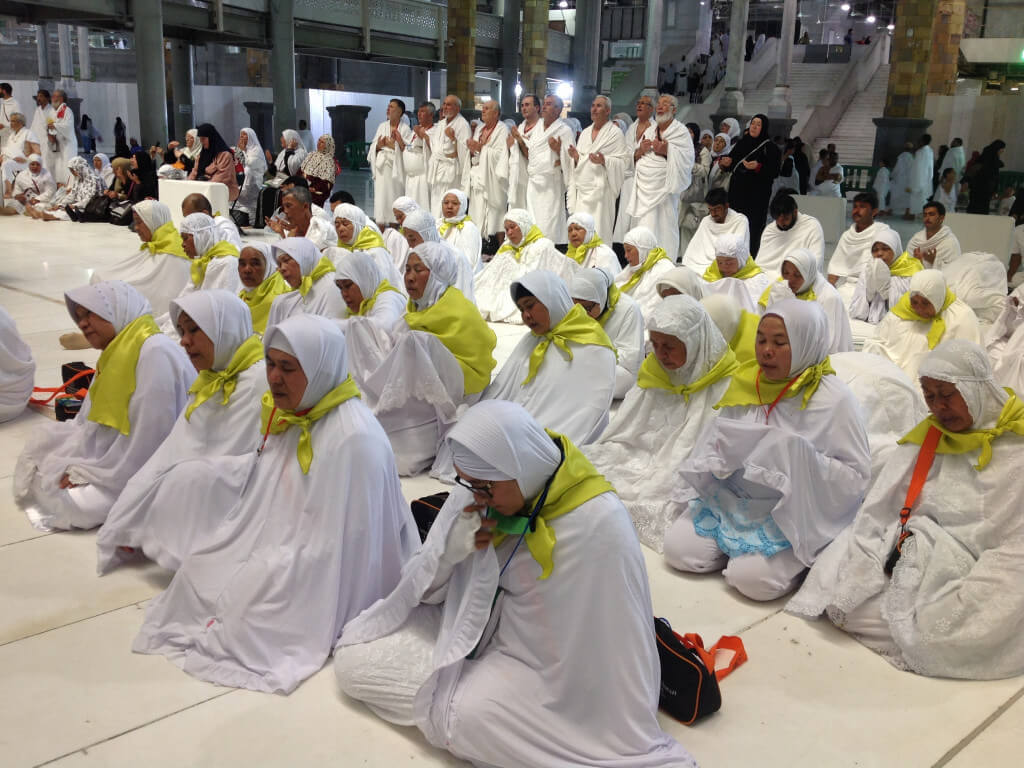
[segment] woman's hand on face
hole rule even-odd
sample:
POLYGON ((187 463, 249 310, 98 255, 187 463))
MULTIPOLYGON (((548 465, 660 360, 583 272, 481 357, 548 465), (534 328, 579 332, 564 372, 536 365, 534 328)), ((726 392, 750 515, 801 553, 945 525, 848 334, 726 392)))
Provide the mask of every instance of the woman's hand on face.
POLYGON ((482 550, 491 545, 494 535, 494 529, 499 521, 491 518, 482 518, 481 525, 475 536, 475 549, 482 550))
POLYGON ((59 482, 59 487, 62 489, 70 489, 78 486, 71 482, 67 473, 62 475, 62 476, 59 482))

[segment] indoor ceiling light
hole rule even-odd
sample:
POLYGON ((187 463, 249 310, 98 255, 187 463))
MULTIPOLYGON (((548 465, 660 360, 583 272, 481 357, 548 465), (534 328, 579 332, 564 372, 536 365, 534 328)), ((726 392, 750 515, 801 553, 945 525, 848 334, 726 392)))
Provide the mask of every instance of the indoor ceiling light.
POLYGON ((567 0, 560 0, 559 4, 559 8, 564 9, 568 8, 568 4, 567 0))
POLYGON ((872 24, 876 22, 876 17, 873 15, 869 15, 866 19, 866 23, 872 24))
POLYGON ((887 30, 892 31, 895 29, 895 25, 891 23, 888 25, 887 26, 887 30))
POLYGON ((843 3, 840 7, 842 11, 847 12, 849 12, 851 7, 849 3, 843 3))

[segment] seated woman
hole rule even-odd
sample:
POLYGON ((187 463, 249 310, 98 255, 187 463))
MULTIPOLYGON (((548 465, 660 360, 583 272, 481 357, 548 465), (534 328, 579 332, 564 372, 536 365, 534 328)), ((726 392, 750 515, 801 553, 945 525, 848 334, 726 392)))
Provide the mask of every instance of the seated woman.
POLYGON ((14 320, 4 308, 0 305, 0 423, 17 418, 24 412, 33 392, 35 365, 31 350, 21 337, 14 320))
POLYGON ((701 299, 701 303, 737 357, 737 361, 741 364, 756 360, 755 347, 757 329, 761 316, 745 311, 731 296, 721 295, 711 295, 701 299))
POLYGON ((622 292, 632 297, 638 304, 645 317, 652 311, 661 298, 657 288, 660 279, 675 266, 663 248, 658 247, 655 235, 646 227, 636 227, 628 232, 623 239, 625 253, 628 264, 616 277, 616 283, 622 292))
POLYGON ((941 270, 927 269, 915 274, 910 280, 909 289, 878 325, 877 338, 865 341, 864 351, 884 356, 899 366, 913 381, 918 379, 918 367, 930 350, 935 348, 940 341, 960 338, 981 344, 981 332, 975 312, 948 288, 941 270))
POLYGON ((596 233, 596 224, 593 216, 584 212, 579 212, 569 216, 567 223, 568 244, 567 258, 574 260, 582 269, 601 268, 607 270, 611 275, 616 275, 622 270, 618 258, 610 246, 604 243, 596 233))
MULTIPOLYGON (((287 694, 323 666, 345 623, 396 587, 403 567, 419 538, 395 470, 394 458, 384 432, 364 403, 346 368, 345 337, 332 321, 319 316, 297 315, 269 328, 263 343, 270 391, 264 394, 258 451, 243 456, 190 461, 177 465, 183 476, 197 463, 210 462, 244 482, 244 490, 203 544, 186 556, 167 589, 148 605, 143 626, 132 647, 138 653, 163 654, 189 674, 214 684, 287 694)), ((204 505, 207 489, 199 483, 182 486, 182 504, 204 505)))
POLYGON ((564 280, 570 280, 577 266, 557 250, 551 240, 546 237, 534 223, 532 216, 524 209, 509 209, 504 222, 505 240, 493 258, 474 279, 474 291, 476 303, 485 320, 520 324, 519 311, 509 292, 512 283, 531 271, 544 269, 554 273, 564 280))
POLYGON ((262 336, 267 327, 271 307, 275 298, 294 289, 285 280, 278 268, 273 246, 266 242, 253 242, 245 245, 239 254, 238 267, 239 278, 242 287, 237 296, 249 307, 254 332, 262 336))
POLYGON ((352 204, 344 203, 334 208, 333 221, 338 240, 337 246, 349 251, 365 252, 375 261, 384 276, 393 285, 399 286, 403 284, 402 276, 396 267, 390 252, 385 245, 381 233, 361 209, 352 204))
POLYGON ((189 179, 221 183, 227 185, 229 201, 233 201, 240 195, 235 165, 234 153, 213 125, 208 123, 198 125, 197 132, 201 150, 189 174, 189 179))
POLYGON ((145 298, 126 283, 115 281, 80 287, 64 294, 69 313, 91 346, 102 351, 95 367, 97 372, 75 420, 45 425, 29 438, 15 468, 14 491, 16 501, 39 530, 91 528, 101 525, 124 486, 167 437, 187 400, 187 393, 196 373, 184 352, 158 329, 145 298))
POLYGON ((439 236, 464 255, 473 272, 478 273, 484 266, 481 256, 482 246, 482 236, 477 224, 472 221, 468 214, 468 198, 465 193, 458 189, 450 189, 444 195, 441 206, 443 218, 438 227, 439 236))
MULTIPOLYGON (((373 370, 364 369, 366 402, 374 411, 392 442, 400 475, 416 474, 433 463, 441 440, 456 418, 457 408, 469 398, 478 394, 487 386, 496 363, 493 354, 497 339, 476 308, 455 286, 456 270, 454 251, 445 244, 431 242, 416 246, 410 253, 406 266, 405 286, 410 298, 403 328, 398 328, 393 346, 373 370)), ((373 356, 361 345, 360 354, 368 358, 373 356)))
POLYGON ((440 242, 451 251, 453 263, 457 266, 457 276, 455 285, 469 301, 474 302, 473 284, 474 280, 474 270, 464 253, 446 241, 442 240, 437 228, 435 219, 431 213, 423 209, 417 209, 404 217, 402 231, 410 249, 426 242, 440 242))
POLYGON ((777 301, 793 298, 820 303, 828 322, 828 353, 835 353, 853 350, 852 332, 848 313, 839 294, 822 273, 817 257, 808 250, 803 248, 790 251, 782 262, 782 276, 765 290, 757 304, 762 316, 777 301))
POLYGON ((687 458, 705 427, 718 416, 713 407, 726 392, 737 364, 736 357, 700 303, 688 296, 670 296, 653 309, 648 324, 653 352, 645 359, 636 382, 598 442, 582 449, 598 470, 613 483, 632 518, 641 542, 661 553, 665 532, 683 509, 671 500, 679 462, 687 458))
POLYGON ((336 321, 345 311, 345 305, 334 283, 335 273, 332 254, 342 249, 327 249, 323 255, 310 240, 299 237, 283 239, 273 244, 274 257, 278 265, 278 270, 287 285, 291 290, 274 298, 270 310, 267 325, 272 326, 293 315, 302 313, 320 315, 336 321))
POLYGON ((393 214, 398 225, 397 228, 389 226, 382 231, 382 237, 388 250, 391 254, 395 267, 400 274, 404 274, 405 264, 409 251, 409 246, 402 232, 401 227, 406 216, 419 208, 418 204, 411 197, 401 196, 394 201, 393 208, 393 214))
POLYGON ((871 247, 871 259, 867 262, 854 290, 849 311, 851 319, 873 324, 879 323, 909 289, 911 277, 924 269, 922 262, 903 251, 899 233, 891 229, 882 229, 871 247))
POLYGON ((90 282, 94 283, 112 280, 121 280, 131 285, 143 295, 158 314, 166 313, 171 300, 179 296, 190 280, 190 258, 184 249, 181 235, 173 223, 171 211, 165 204, 155 200, 145 200, 133 205, 133 218, 135 231, 142 244, 136 253, 124 259, 116 266, 92 275, 90 282))
POLYGON ((742 235, 734 233, 727 233, 714 238, 715 259, 703 274, 703 278, 708 284, 705 290, 705 294, 729 294, 747 311, 755 313, 758 301, 770 283, 770 278, 754 261, 750 255, 747 243, 742 235))
POLYGON ((662 298, 673 295, 686 295, 699 301, 705 296, 707 284, 698 274, 688 267, 678 266, 663 272, 659 277, 656 284, 657 294, 662 298))
POLYGON ((483 394, 482 399, 508 400, 524 406, 538 422, 565 435, 580 445, 595 441, 606 427, 615 390, 616 354, 614 346, 602 327, 580 306, 573 303, 565 282, 557 275, 546 270, 536 270, 513 282, 509 290, 522 315, 522 321, 531 332, 522 337, 493 381, 483 394))
POLYGON ((822 553, 801 589, 786 608, 789 612, 813 619, 825 613, 831 621, 898 667, 928 676, 970 679, 993 679, 1024 675, 1024 645, 1019 641, 1024 622, 1024 592, 1019 588, 1024 557, 1024 492, 1018 478, 1024 462, 1024 407, 1014 392, 998 387, 983 348, 961 339, 942 341, 919 365, 920 385, 931 414, 902 439, 871 488, 852 526, 822 553), (901 520, 900 507, 911 508, 901 520))
POLYGON ((33 218, 46 221, 75 221, 92 198, 103 193, 105 189, 102 179, 89 162, 77 154, 68 161, 69 180, 66 185, 58 188, 50 197, 39 203, 25 207, 25 213, 33 218))
POLYGON ((345 626, 335 652, 334 669, 341 689, 393 724, 417 726, 431 743, 477 765, 529 766, 536 768, 603 765, 687 768, 697 765, 685 750, 661 730, 656 716, 660 665, 651 626, 651 599, 643 555, 623 506, 614 491, 567 437, 544 429, 525 409, 512 403, 486 401, 470 408, 448 436, 460 482, 443 506, 423 546, 406 567, 395 591, 345 626), (508 727, 510 711, 525 727, 508 727), (629 648, 629 664, 619 663, 624 649, 629 648))
POLYGON ((178 418, 168 437, 129 481, 115 503, 97 537, 98 571, 101 576, 135 555, 137 549, 166 569, 176 570, 195 545, 202 545, 233 505, 242 489, 213 459, 250 453, 259 446, 259 399, 267 387, 262 343, 253 331, 249 309, 237 296, 223 290, 197 291, 171 303, 171 314, 183 347, 199 375, 189 389, 190 401, 178 418), (182 504, 182 489, 195 485, 204 488, 203 499, 194 504, 182 504), (198 458, 185 471, 178 471, 179 463, 198 458))
POLYGON ((1003 386, 1008 386, 1017 391, 1024 391, 1024 284, 1014 289, 1004 301, 1004 308, 987 333, 985 339, 985 346, 993 365, 996 381, 1003 386))
POLYGON ((622 294, 614 283, 613 274, 602 268, 589 268, 579 270, 571 281, 570 292, 573 302, 582 306, 586 313, 600 324, 612 342, 617 352, 615 399, 621 399, 636 384, 637 376, 644 358, 645 346, 644 319, 636 302, 628 296, 622 294))
POLYGON ((49 170, 44 167, 41 156, 34 153, 27 156, 28 167, 17 174, 14 178, 12 193, 14 198, 8 197, 4 202, 6 207, 0 211, 7 215, 25 213, 26 207, 43 203, 51 199, 57 192, 56 182, 49 170))
POLYGON ((860 406, 851 391, 836 377, 828 359, 828 321, 818 303, 788 299, 777 301, 761 319, 757 334, 757 362, 744 364, 733 373, 730 387, 718 405, 723 410, 702 436, 679 471, 686 484, 675 491, 677 501, 690 497, 689 507, 666 533, 664 548, 667 563, 678 570, 702 573, 722 570, 727 583, 752 600, 773 600, 792 591, 820 551, 853 520, 871 478, 870 447, 860 406))

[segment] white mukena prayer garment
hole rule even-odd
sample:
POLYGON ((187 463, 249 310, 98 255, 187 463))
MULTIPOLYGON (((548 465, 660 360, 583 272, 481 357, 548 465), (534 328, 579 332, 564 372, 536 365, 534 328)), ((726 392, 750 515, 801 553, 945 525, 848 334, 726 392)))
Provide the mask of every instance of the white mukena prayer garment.
POLYGON ((4 308, 0 305, 0 423, 16 418, 23 413, 33 392, 34 378, 36 368, 30 348, 20 336, 14 320, 4 308))
POLYGON ((311 241, 303 237, 295 237, 273 242, 274 256, 278 261, 281 254, 286 254, 298 264, 302 281, 295 289, 281 294, 273 299, 268 319, 268 327, 278 324, 289 317, 303 313, 323 316, 334 320, 342 317, 346 308, 335 282, 336 276, 332 260, 340 249, 329 248, 322 254, 311 241))

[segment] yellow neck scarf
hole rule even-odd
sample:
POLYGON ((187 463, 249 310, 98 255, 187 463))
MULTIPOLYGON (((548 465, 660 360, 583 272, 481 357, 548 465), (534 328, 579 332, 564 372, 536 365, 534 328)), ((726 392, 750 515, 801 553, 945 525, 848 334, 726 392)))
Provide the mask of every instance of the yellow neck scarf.
POLYGON ((603 241, 595 234, 589 242, 586 242, 577 247, 570 244, 566 255, 581 265, 583 264, 589 251, 603 244, 603 241))
MULTIPOLYGON (((771 291, 775 284, 780 283, 784 282, 783 278, 779 276, 776 283, 768 286, 761 296, 758 303, 763 307, 767 307, 770 297, 771 291)), ((816 294, 812 287, 806 287, 804 291, 795 295, 796 298, 807 301, 817 300, 816 294)))
POLYGON ((910 291, 905 293, 890 311, 896 316, 902 319, 931 324, 927 334, 928 348, 933 349, 937 345, 944 335, 946 328, 943 313, 957 298, 951 289, 947 288, 945 299, 943 304, 932 318, 923 318, 912 309, 910 302, 910 291))
POLYGON ((918 259, 911 257, 907 252, 903 252, 889 267, 891 275, 901 277, 910 277, 924 269, 922 262, 918 259))
POLYGON ((184 250, 181 236, 173 222, 167 222, 152 232, 150 241, 140 245, 140 250, 148 250, 151 254, 164 253, 188 260, 188 256, 184 250))
MULTIPOLYGON (((763 272, 753 259, 748 258, 745 264, 732 277, 742 280, 747 279, 763 272)), ((723 278, 716 259, 710 265, 703 274, 703 279, 708 282, 715 282, 723 278)))
POLYGON ((706 374, 689 384, 673 385, 670 379, 670 374, 663 367, 653 353, 647 356, 639 370, 637 384, 640 388, 651 389, 662 389, 684 397, 684 402, 688 402, 691 395, 704 389, 725 377, 731 375, 739 366, 735 354, 730 348, 726 348, 725 353, 706 374))
MULTIPOLYGON (((358 316, 363 316, 367 315, 374 305, 378 297, 386 291, 393 291, 401 295, 400 291, 389 283, 387 279, 383 279, 378 285, 374 293, 368 298, 364 298, 360 305, 358 312, 354 314, 358 316)), ((346 317, 354 315, 348 309, 346 317)))
POLYGON ((419 312, 411 300, 405 319, 410 329, 434 334, 454 356, 464 374, 464 395, 479 393, 490 383, 490 375, 496 364, 493 354, 497 341, 495 333, 483 319, 476 305, 466 299, 458 289, 452 286, 448 288, 434 304, 419 312))
POLYGON ((1009 432, 1024 436, 1024 405, 1010 388, 1005 388, 1010 396, 1004 406, 994 428, 959 432, 950 432, 943 428, 934 416, 930 415, 899 441, 899 444, 910 443, 921 445, 930 427, 936 427, 942 434, 935 452, 941 454, 961 454, 980 449, 979 463, 974 468, 979 471, 986 467, 992 458, 992 441, 1004 433, 1009 432))
POLYGON ((468 214, 461 218, 457 223, 451 223, 443 220, 438 227, 439 235, 443 238, 445 237, 447 232, 453 227, 461 232, 465 224, 471 220, 468 214))
POLYGON ((504 243, 498 248, 497 255, 506 252, 511 252, 517 262, 521 260, 521 253, 524 248, 530 244, 542 238, 544 233, 534 224, 522 239, 518 245, 514 245, 506 239, 504 243))
POLYGON ((293 290, 280 273, 275 270, 272 275, 266 278, 260 285, 253 289, 243 289, 238 295, 249 307, 251 313, 254 330, 261 335, 265 332, 273 299, 278 296, 293 290))
POLYGON ((160 334, 160 330, 150 313, 137 318, 123 328, 102 352, 96 365, 97 373, 89 389, 90 408, 87 420, 113 428, 125 435, 130 435, 129 405, 136 388, 136 371, 142 346, 149 337, 160 334))
MULTIPOLYGON (((608 491, 614 491, 614 487, 600 474, 578 448, 567 438, 550 430, 545 430, 552 438, 560 443, 564 456, 561 466, 557 469, 551 482, 546 500, 535 520, 535 530, 527 530, 524 538, 532 557, 543 568, 539 580, 545 580, 551 575, 553 568, 553 551, 557 542, 554 530, 547 523, 572 511, 584 503, 608 491)), ((508 534, 496 533, 492 540, 495 547, 499 546, 508 534)), ((526 509, 531 511, 539 496, 527 502, 526 509)))
POLYGON ((355 241, 351 244, 344 243, 339 240, 338 246, 349 251, 363 251, 377 247, 386 248, 385 244, 381 235, 367 225, 360 232, 355 241))
POLYGON ((520 383, 525 386, 534 379, 544 359, 545 354, 552 342, 564 351, 569 360, 574 359, 569 345, 569 341, 581 345, 591 345, 604 346, 610 349, 617 355, 616 348, 601 326, 588 315, 580 305, 574 305, 560 322, 548 331, 530 354, 528 376, 520 383))
POLYGON ((645 260, 631 276, 625 284, 621 286, 621 292, 630 293, 639 283, 644 275, 659 261, 663 259, 667 260, 668 256, 663 248, 653 248, 648 254, 645 260))
POLYGON ((343 382, 328 392, 310 409, 302 414, 276 408, 271 393, 267 390, 262 398, 261 430, 263 434, 281 434, 292 426, 300 426, 301 434, 298 444, 297 457, 303 473, 307 475, 313 458, 311 427, 316 421, 341 404, 354 397, 362 397, 350 374, 343 382))
POLYGON ((743 364, 733 371, 730 386, 723 398, 714 408, 759 405, 770 405, 779 398, 788 399, 803 393, 800 410, 805 408, 825 375, 836 375, 830 363, 830 357, 826 357, 821 363, 809 367, 792 379, 776 381, 757 376, 761 370, 756 360, 743 364))
POLYGON ((743 364, 751 360, 756 360, 755 346, 757 329, 760 321, 760 316, 741 310, 741 317, 735 334, 729 342, 730 346, 736 354, 739 363, 743 364))
POLYGON ((237 376, 264 358, 263 345, 258 337, 253 334, 238 347, 224 370, 216 371, 209 369, 200 372, 190 388, 188 393, 196 395, 187 407, 185 413, 186 420, 190 420, 192 413, 203 403, 211 398, 219 391, 223 391, 221 405, 227 405, 237 385, 237 376))
POLYGON ((313 284, 322 277, 335 271, 334 265, 328 257, 322 256, 320 260, 309 275, 304 276, 301 280, 298 290, 301 296, 305 297, 311 289, 313 284))
POLYGON ((617 286, 613 282, 608 291, 607 305, 605 309, 596 321, 603 327, 608 319, 612 316, 621 296, 621 289, 617 286))
POLYGON ((212 259, 226 257, 233 257, 237 258, 239 254, 237 247, 227 241, 219 241, 201 256, 192 260, 190 268, 191 281, 195 287, 200 288, 204 280, 209 263, 212 259))

